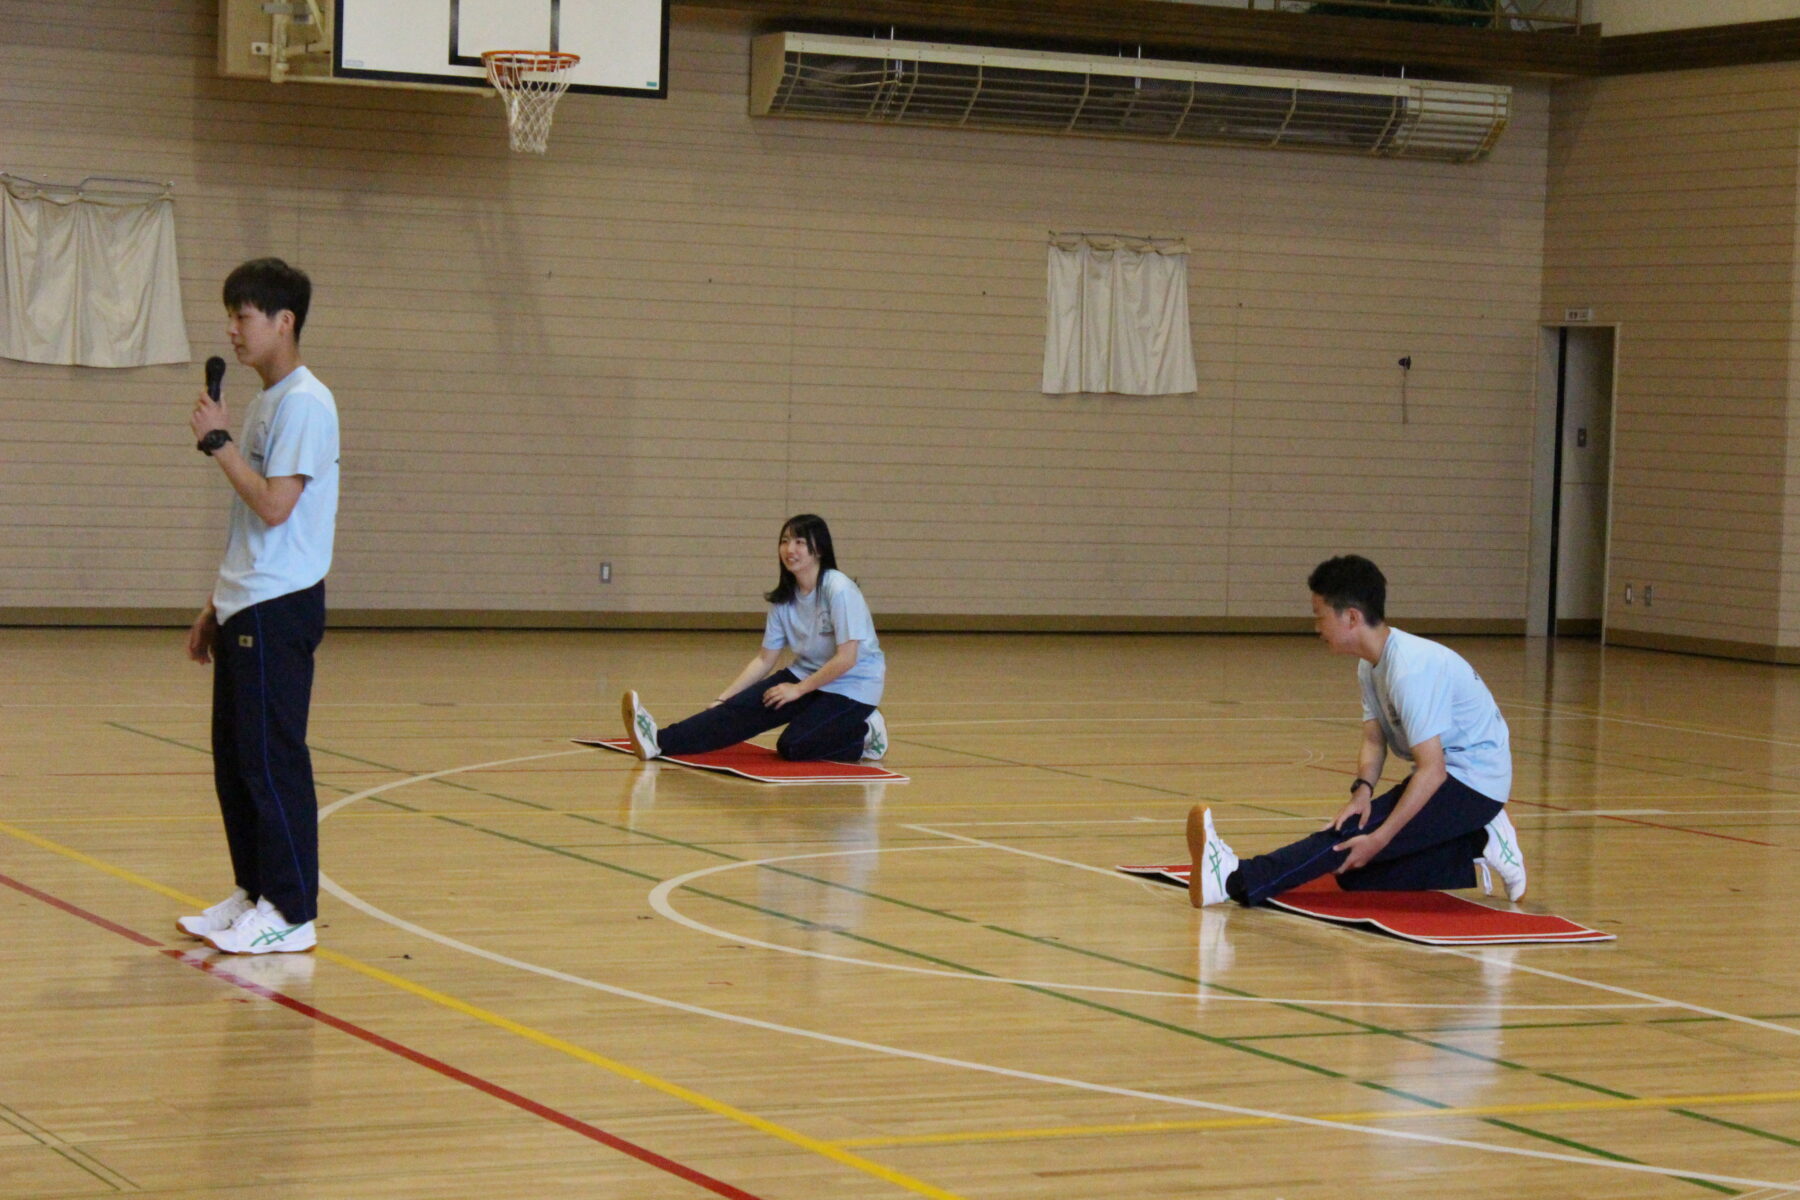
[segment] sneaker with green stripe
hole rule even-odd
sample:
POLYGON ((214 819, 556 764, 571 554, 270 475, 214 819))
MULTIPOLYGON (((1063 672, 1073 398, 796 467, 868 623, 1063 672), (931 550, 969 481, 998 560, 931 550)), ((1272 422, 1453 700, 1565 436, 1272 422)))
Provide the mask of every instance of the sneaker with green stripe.
POLYGON ((205 940, 219 951, 234 954, 258 954, 310 951, 316 946, 316 933, 313 921, 295 924, 289 921, 264 897, 253 907, 246 910, 225 930, 207 934, 205 940))
POLYGON ((1195 806, 1189 813, 1186 824, 1186 838, 1190 853, 1189 899, 1194 908, 1224 903, 1230 898, 1226 889, 1226 880, 1239 866, 1239 857, 1219 836, 1214 828, 1209 807, 1195 806))
POLYGON ((870 714, 867 723, 863 749, 861 757, 865 760, 881 760, 888 751, 888 739, 885 721, 878 708, 870 714))
POLYGON ((177 928, 185 934, 198 939, 204 939, 210 934, 226 930, 245 912, 255 906, 245 890, 240 887, 224 900, 205 909, 200 914, 178 917, 177 928))
POLYGON ((621 698, 621 713, 633 753, 639 758, 647 761, 659 757, 661 753, 658 742, 658 726, 654 719, 643 707, 635 690, 627 690, 621 698))
MULTIPOLYGON (((1499 875, 1510 901, 1519 901, 1526 892, 1527 874, 1516 832, 1504 809, 1487 825, 1484 852, 1478 863, 1484 874, 1489 871, 1499 875)), ((1484 891, 1492 892, 1491 878, 1484 881, 1484 891)))

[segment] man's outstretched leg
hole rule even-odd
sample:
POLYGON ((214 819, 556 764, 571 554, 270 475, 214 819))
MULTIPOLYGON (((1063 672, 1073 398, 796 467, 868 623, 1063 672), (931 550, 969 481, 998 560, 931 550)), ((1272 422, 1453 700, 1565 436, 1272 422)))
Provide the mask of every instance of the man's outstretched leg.
MULTIPOLYGON (((1217 835, 1209 809, 1196 805, 1187 816, 1186 833, 1191 858, 1190 901, 1196 908, 1232 900, 1251 906, 1326 874, 1337 872, 1348 856, 1345 840, 1381 825, 1389 816, 1405 787, 1404 783, 1375 800, 1367 823, 1338 829, 1329 826, 1269 852, 1243 860, 1217 835)), ((1500 806, 1451 779, 1370 864, 1340 876, 1343 890, 1423 890, 1464 888, 1476 884, 1476 864, 1483 859, 1483 842, 1495 845, 1490 823, 1505 820, 1500 806)), ((1524 874, 1522 861, 1507 864, 1506 881, 1523 892, 1524 874)), ((1517 843, 1507 842, 1516 860, 1517 843)))

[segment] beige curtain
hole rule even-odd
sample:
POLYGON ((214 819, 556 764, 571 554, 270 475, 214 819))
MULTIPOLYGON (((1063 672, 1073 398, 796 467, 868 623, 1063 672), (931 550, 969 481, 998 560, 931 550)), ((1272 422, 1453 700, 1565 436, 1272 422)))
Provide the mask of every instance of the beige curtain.
POLYGON ((39 185, 9 177, 0 186, 0 356, 29 362, 104 367, 124 367, 191 361, 182 308, 173 224, 173 200, 167 195, 136 195, 39 185))
POLYGON ((1049 394, 1085 392, 1149 395, 1191 393, 1197 386, 1187 302, 1187 245, 1180 241, 1109 235, 1051 234, 1048 254, 1047 315, 1042 392, 1049 394))

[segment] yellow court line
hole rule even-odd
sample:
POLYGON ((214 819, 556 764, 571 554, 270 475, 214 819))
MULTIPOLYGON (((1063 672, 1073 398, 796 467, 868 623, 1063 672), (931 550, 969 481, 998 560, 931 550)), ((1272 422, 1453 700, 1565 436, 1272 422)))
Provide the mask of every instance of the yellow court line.
MULTIPOLYGON (((621 807, 614 802, 596 806, 571 808, 511 808, 499 810, 395 809, 353 810, 334 815, 334 820, 386 820, 418 818, 488 819, 522 817, 577 816, 613 817, 621 807)), ((216 823, 217 813, 195 814, 74 816, 33 816, 29 819, 36 825, 69 826, 216 823)), ((1135 828, 1147 835, 1165 833, 1158 826, 1179 824, 1179 816, 1139 821, 1124 819, 1111 822, 1122 832, 1135 828)), ((1214 806, 1288 804, 1308 803, 1312 798, 1276 800, 1213 801, 1214 806)), ((1526 814, 1534 819, 1587 818, 1596 814, 1581 810, 1526 814)), ((967 804, 908 804, 901 806, 908 812, 967 809, 967 804)), ((815 805, 787 805, 758 808, 763 813, 801 812, 815 814, 821 810, 815 805)), ((1670 807, 1657 815, 1682 818, 1721 815, 1704 810, 1686 811, 1670 807)), ((1091 800, 1034 805, 1034 810, 1053 807, 1085 807, 1098 803, 1091 800)), ((1682 796, 1680 800, 1709 801, 1746 799, 1742 796, 1682 796)), ((1791 809, 1761 809, 1767 815, 1800 814, 1800 804, 1791 809)), ((697 814, 713 811, 696 805, 684 811, 697 814)), ((1239 818, 1239 825, 1254 824, 1256 817, 1239 818)), ((1023 820, 1001 824, 1029 824, 1023 820)), ((1613 802, 1635 799, 1623 796, 1613 802)), ((891 803, 887 811, 897 811, 891 803)))
MULTIPOLYGON (((1728 1093, 1685 1096, 1459 1107, 1438 1109, 1382 1110, 1318 1115, 1315 1120, 1352 1123, 1380 1120, 1397 1120, 1612 1111, 1800 1101, 1800 1090, 1762 1093, 1728 1093)), ((1099 1136, 1255 1128, 1283 1124, 1275 1119, 1246 1117, 1200 1120, 1002 1130, 841 1139, 833 1144, 843 1147, 866 1148, 1032 1140, 1099 1136)))
MULTIPOLYGON (((811 1137, 711 1097, 528 1026, 335 951, 321 948, 314 951, 316 956, 396 988, 680 1100, 915 1193, 938 1200, 963 1200, 961 1196, 856 1155, 838 1144, 811 1137)), ((0 821, 0 832, 192 907, 202 907, 205 902, 138 874, 0 821)))

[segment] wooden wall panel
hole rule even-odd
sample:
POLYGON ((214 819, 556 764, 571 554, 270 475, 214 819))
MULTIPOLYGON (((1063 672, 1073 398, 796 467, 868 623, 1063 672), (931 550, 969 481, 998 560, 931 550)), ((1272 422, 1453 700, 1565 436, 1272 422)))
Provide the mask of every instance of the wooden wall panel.
MULTIPOLYGON (((222 347, 218 281, 240 259, 275 252, 310 270, 317 289, 304 352, 339 397, 344 423, 344 496, 331 600, 340 610, 697 613, 756 611, 780 519, 797 510, 825 512, 877 612, 969 616, 1304 617, 1304 573, 1323 555, 1359 549, 1389 568, 1400 616, 1523 621, 1537 317, 1541 306, 1549 88, 1520 86, 1514 120, 1491 161, 1471 166, 748 118, 748 19, 677 10, 668 101, 567 97, 543 160, 507 152, 497 104, 480 96, 218 79, 210 0, 101 0, 78 22, 59 4, 18 5, 0 42, 0 94, 8 111, 7 169, 57 179, 104 171, 174 179, 189 330, 200 358, 222 347), (1198 394, 1149 399, 1039 394, 1047 229, 1176 234, 1189 240, 1198 394), (1397 358, 1413 357, 1403 425, 1397 358)), ((198 604, 217 562, 226 489, 185 437, 196 368, 100 372, 0 362, 0 609, 176 609, 198 604)), ((1778 192, 1772 165, 1747 165, 1744 185, 1778 192)), ((250 378, 235 368, 226 386, 241 404, 250 378)))
POLYGON ((1622 632, 1776 646, 1800 635, 1783 537, 1790 492, 1794 284, 1799 65, 1683 72, 1559 85, 1553 102, 1544 293, 1546 320, 1555 320, 1565 306, 1592 306, 1596 320, 1619 322, 1608 627, 1622 632), (1645 585, 1654 587, 1654 607, 1640 603, 1645 585), (1634 584, 1634 604, 1623 602, 1626 582, 1634 584))

